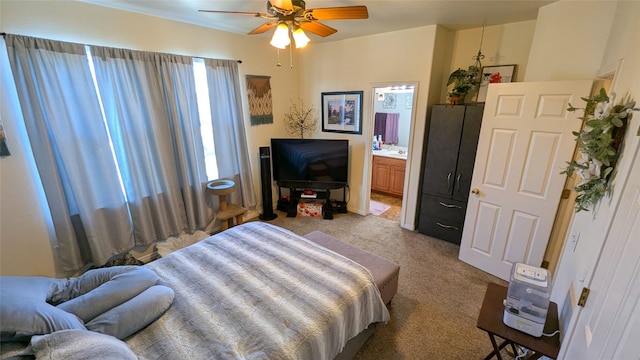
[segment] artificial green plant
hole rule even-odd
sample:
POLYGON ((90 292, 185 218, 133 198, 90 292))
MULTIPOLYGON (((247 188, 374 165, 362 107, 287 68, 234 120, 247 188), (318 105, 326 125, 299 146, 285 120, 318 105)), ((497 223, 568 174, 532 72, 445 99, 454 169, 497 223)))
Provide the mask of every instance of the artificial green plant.
POLYGON ((621 104, 613 105, 615 94, 607 95, 605 89, 601 89, 597 95, 591 98, 582 98, 586 103, 585 108, 576 108, 570 104, 567 110, 573 112, 581 109, 585 112, 580 118, 583 122, 583 129, 579 132, 573 132, 576 139, 580 155, 578 159, 569 162, 567 167, 562 173, 571 176, 575 173, 581 180, 575 187, 577 194, 575 208, 576 212, 583 211, 588 211, 595 205, 610 191, 612 175, 620 153, 619 149, 623 139, 627 124, 632 116, 632 112, 640 109, 635 108, 635 101, 626 98, 621 104))

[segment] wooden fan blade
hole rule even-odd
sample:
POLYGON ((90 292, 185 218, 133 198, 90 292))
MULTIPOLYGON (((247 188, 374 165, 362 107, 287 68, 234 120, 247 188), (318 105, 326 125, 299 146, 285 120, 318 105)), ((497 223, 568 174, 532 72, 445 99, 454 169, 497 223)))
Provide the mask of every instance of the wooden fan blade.
POLYGON ((322 37, 326 37, 333 34, 337 32, 337 30, 333 28, 320 23, 316 21, 305 21, 300 23, 300 27, 304 30, 312 33, 322 37))
POLYGON ((310 9, 306 11, 304 17, 309 20, 311 20, 308 16, 310 16, 314 20, 332 20, 355 19, 368 19, 368 11, 366 6, 348 6, 346 7, 340 7, 322 8, 310 9))
POLYGON ((269 1, 274 7, 285 10, 289 11, 293 11, 293 7, 292 0, 269 0, 269 1))
POLYGON ((227 11, 207 10, 197 10, 200 12, 217 13, 230 14, 249 15, 257 17, 270 17, 268 16, 270 15, 261 13, 255 12, 249 12, 231 11, 227 11))
POLYGON ((277 26, 278 25, 278 21, 272 21, 263 24, 255 29, 248 33, 248 35, 261 34, 277 26))

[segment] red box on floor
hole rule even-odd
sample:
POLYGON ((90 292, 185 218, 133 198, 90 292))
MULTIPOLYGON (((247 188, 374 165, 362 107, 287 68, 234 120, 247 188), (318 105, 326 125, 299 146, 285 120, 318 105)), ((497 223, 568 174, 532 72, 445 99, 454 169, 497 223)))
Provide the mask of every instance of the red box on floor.
POLYGON ((301 200, 297 203, 297 214, 301 216, 314 217, 322 217, 322 210, 324 201, 320 200, 301 200))

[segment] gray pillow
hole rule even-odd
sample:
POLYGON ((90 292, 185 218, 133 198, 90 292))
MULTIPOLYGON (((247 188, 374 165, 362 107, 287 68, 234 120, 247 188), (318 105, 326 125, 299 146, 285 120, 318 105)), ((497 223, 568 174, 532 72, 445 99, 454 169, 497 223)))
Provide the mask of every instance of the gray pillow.
POLYGON ((146 290, 128 301, 100 315, 86 324, 88 330, 110 335, 120 339, 123 339, 145 327, 162 315, 172 304, 174 297, 174 292, 171 288, 161 285, 155 285, 146 290))
POLYGON ((96 317, 121 304, 133 298, 158 282, 158 275, 150 269, 138 266, 116 266, 91 270, 78 277, 70 279, 63 290, 53 296, 50 301, 60 309, 75 315, 87 323, 96 317))
POLYGON ((54 360, 61 359, 88 360, 99 359, 110 359, 119 360, 138 359, 132 351, 124 342, 111 336, 94 332, 83 330, 64 330, 41 336, 34 336, 31 341, 31 349, 36 357, 36 359, 54 360))
POLYGON ((174 295, 173 290, 165 286, 154 286, 159 279, 156 273, 149 269, 137 266, 117 266, 89 271, 79 277, 66 279, 57 279, 42 277, 2 277, 0 293, 2 340, 23 340, 33 335, 40 335, 67 329, 75 329, 90 330, 114 336, 122 339, 146 326, 163 314, 171 305, 174 295))
POLYGON ((71 329, 85 329, 82 321, 76 316, 47 303, 47 299, 65 287, 68 280, 43 277, 1 276, 0 281, 0 330, 0 337, 1 341, 14 340, 27 340, 31 335, 45 334, 60 330, 71 329))

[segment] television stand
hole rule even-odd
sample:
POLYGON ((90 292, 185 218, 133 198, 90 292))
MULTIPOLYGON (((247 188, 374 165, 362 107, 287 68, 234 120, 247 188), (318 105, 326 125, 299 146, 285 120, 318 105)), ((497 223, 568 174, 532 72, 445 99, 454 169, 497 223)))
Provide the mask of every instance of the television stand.
POLYGON ((333 219, 334 212, 343 213, 347 213, 346 202, 346 184, 330 184, 324 185, 312 184, 309 188, 302 184, 286 184, 287 186, 278 185, 278 200, 277 209, 286 212, 288 217, 297 217, 297 212, 298 204, 300 200, 308 199, 323 200, 323 219, 333 219), (339 190, 342 189, 343 195, 343 201, 338 201, 334 206, 331 201, 331 190, 339 190), (282 188, 288 189, 289 195, 289 200, 282 199, 282 188))

